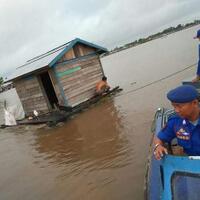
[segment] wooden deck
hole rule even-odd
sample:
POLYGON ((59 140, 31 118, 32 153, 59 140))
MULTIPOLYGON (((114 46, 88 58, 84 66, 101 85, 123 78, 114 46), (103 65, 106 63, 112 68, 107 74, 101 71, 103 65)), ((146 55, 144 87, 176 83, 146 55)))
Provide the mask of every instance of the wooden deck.
POLYGON ((59 106, 60 109, 56 111, 51 112, 46 114, 41 115, 36 118, 29 120, 31 119, 26 119, 19 121, 18 120, 18 125, 28 125, 45 124, 45 122, 48 126, 52 126, 55 125, 60 122, 66 121, 68 119, 72 116, 83 111, 83 110, 88 108, 98 102, 102 99, 109 96, 112 96, 121 91, 122 91, 122 89, 118 87, 116 87, 114 88, 104 95, 102 96, 95 96, 88 100, 74 107, 69 107, 59 106))

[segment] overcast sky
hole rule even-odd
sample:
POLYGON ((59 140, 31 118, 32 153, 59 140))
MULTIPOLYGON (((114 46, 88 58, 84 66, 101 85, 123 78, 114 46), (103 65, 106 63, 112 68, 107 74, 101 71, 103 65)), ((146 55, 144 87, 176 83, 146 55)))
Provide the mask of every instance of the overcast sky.
POLYGON ((0 57, 1 61, 0 72, 0 76, 6 76, 17 67, 23 64, 29 59, 77 37, 100 45, 109 48, 109 49, 135 40, 139 38, 144 37, 162 30, 170 26, 174 26, 180 23, 184 24, 200 18, 199 0, 76 0, 0 0, 0 57))

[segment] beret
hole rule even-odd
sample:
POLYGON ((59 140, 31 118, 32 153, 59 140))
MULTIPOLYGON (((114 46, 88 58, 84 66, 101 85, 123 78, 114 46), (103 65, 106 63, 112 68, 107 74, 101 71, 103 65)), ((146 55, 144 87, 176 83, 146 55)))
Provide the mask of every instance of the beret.
POLYGON ((167 93, 167 97, 171 102, 178 103, 185 103, 190 102, 198 98, 198 92, 194 86, 190 85, 184 85, 180 86, 176 88, 171 90, 167 93))

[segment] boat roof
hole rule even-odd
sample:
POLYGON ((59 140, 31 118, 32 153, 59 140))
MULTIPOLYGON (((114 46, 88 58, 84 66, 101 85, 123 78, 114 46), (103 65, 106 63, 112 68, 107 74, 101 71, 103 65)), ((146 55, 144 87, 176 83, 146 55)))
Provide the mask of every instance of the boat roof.
POLYGON ((92 47, 96 49, 98 53, 103 53, 109 51, 105 48, 97 45, 78 38, 77 38, 57 47, 45 53, 35 57, 29 60, 24 64, 21 66, 17 67, 15 71, 9 76, 5 79, 5 82, 11 81, 22 76, 27 75, 40 69, 47 67, 53 67, 56 62, 68 51, 74 46, 78 43, 79 43, 92 47))

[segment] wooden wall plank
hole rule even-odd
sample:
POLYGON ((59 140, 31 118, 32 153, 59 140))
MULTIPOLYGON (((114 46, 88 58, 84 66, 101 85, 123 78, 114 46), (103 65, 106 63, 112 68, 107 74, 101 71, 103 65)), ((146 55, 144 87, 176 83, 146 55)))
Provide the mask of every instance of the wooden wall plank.
POLYGON ((39 83, 36 77, 36 76, 31 79, 21 79, 14 82, 15 87, 20 99, 22 103, 23 108, 26 114, 27 115, 33 114, 32 113, 34 109, 35 109, 39 111, 39 113, 47 112, 48 110, 47 104, 45 100, 39 85, 39 83))
POLYGON ((75 63, 69 63, 61 65, 56 67, 56 72, 63 72, 68 69, 70 69, 74 67, 79 65, 81 68, 81 70, 75 72, 67 75, 65 76, 60 77, 60 81, 63 87, 64 91, 65 94, 69 104, 70 105, 72 106, 80 102, 93 96, 95 92, 95 88, 96 84, 101 78, 103 74, 102 70, 98 56, 94 56, 96 57, 89 57, 86 59, 80 60, 75 63))

